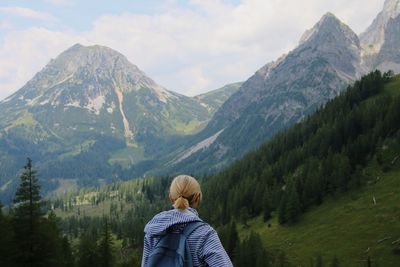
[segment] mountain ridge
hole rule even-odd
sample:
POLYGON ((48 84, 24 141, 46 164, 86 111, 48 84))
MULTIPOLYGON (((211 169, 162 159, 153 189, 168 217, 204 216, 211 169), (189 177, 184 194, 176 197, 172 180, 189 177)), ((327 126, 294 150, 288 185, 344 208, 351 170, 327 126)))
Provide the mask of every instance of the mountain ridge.
MULTIPOLYGON (((305 32, 298 46, 287 54, 259 69, 255 74, 242 84, 238 91, 229 98, 215 114, 204 130, 197 135, 198 144, 219 133, 212 143, 188 157, 172 169, 186 172, 199 171, 207 172, 217 166, 215 170, 241 157, 245 152, 255 148, 275 133, 297 122, 312 112, 326 101, 338 95, 349 84, 362 74, 361 67, 360 44, 357 36, 354 32, 331 13, 326 13, 313 28, 305 32)), ((197 145, 192 143, 192 147, 180 154, 184 154, 197 145)))
POLYGON ((368 72, 378 69, 384 72, 392 70, 396 73, 400 73, 400 31, 400 0, 386 0, 383 9, 368 28, 358 37, 351 29, 330 12, 326 13, 311 29, 305 31, 300 40, 298 46, 288 53, 265 65, 243 83, 239 90, 228 99, 215 114, 205 129, 200 132, 188 145, 185 150, 177 151, 179 159, 207 140, 214 140, 202 149, 198 149, 182 162, 169 168, 174 174, 182 171, 191 172, 208 173, 220 170, 271 137, 275 132, 282 130, 298 121, 321 105, 338 94, 357 79, 368 72), (295 68, 284 68, 297 61, 304 68, 296 73, 295 68), (369 35, 375 46, 379 45, 379 51, 367 44, 369 35), (282 91, 274 89, 280 82, 282 91), (384 36, 381 43, 377 36, 384 36), (283 96, 285 91, 293 94, 283 96), (319 59, 315 56, 319 53, 319 59), (275 105, 280 101, 281 105, 275 105))
POLYGON ((156 83, 135 65, 129 62, 126 57, 113 49, 102 46, 85 46, 76 44, 51 61, 18 91, 0 102, 0 162, 8 162, 0 176, 0 193, 14 186, 9 177, 14 177, 19 170, 18 162, 22 162, 27 156, 31 157, 44 175, 45 191, 56 185, 58 179, 80 179, 82 183, 95 184, 100 180, 128 177, 135 174, 140 175, 158 156, 164 152, 165 142, 173 143, 177 139, 203 128, 222 101, 231 94, 224 89, 214 93, 214 103, 207 99, 200 100, 169 91, 156 83))

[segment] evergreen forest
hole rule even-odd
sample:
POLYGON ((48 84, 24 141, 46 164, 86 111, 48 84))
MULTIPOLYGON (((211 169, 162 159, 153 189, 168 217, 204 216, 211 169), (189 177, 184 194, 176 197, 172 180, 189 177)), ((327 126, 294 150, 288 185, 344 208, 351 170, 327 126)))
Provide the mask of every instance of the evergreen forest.
MULTIPOLYGON (((388 72, 383 74, 378 70, 361 78, 340 95, 322 106, 313 114, 305 118, 294 126, 281 132, 257 149, 217 174, 199 178, 201 182, 204 198, 199 211, 200 216, 217 230, 224 246, 235 266, 299 266, 300 261, 311 267, 330 266, 350 266, 348 259, 341 255, 323 256, 316 251, 312 256, 306 255, 299 261, 290 256, 291 252, 283 247, 268 247, 263 234, 256 230, 277 227, 284 229, 293 229, 302 222, 307 213, 332 201, 380 183, 380 177, 391 175, 398 180, 400 171, 400 77, 388 72), (253 227, 257 221, 259 228, 253 227)), ((21 173, 19 185, 12 205, 0 209, 0 266, 140 266, 145 223, 157 213, 170 208, 167 198, 169 185, 173 177, 156 177, 136 179, 96 188, 85 188, 44 199, 41 195, 34 163, 28 158, 21 173)), ((400 262, 400 227, 390 234, 391 258, 400 262)), ((357 266, 384 266, 367 251, 357 266)), ((393 224, 400 225, 400 209, 392 208, 393 224)))

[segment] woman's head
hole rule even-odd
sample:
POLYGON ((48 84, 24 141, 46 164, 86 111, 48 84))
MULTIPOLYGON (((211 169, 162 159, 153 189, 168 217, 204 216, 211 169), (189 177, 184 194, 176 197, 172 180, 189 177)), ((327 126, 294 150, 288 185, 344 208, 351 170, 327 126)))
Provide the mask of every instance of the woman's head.
POLYGON ((172 182, 170 188, 169 196, 170 200, 175 208, 183 210, 188 208, 189 206, 194 208, 198 207, 200 203, 202 198, 202 194, 200 186, 196 179, 188 175, 180 175, 175 177, 172 182))

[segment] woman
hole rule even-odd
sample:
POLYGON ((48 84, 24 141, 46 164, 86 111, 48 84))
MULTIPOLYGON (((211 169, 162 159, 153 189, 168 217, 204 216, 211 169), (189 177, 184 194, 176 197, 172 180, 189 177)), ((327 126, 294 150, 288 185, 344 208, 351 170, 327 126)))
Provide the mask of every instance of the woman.
MULTIPOLYGON (((166 232, 167 229, 173 232, 181 232, 187 223, 191 222, 202 221, 199 217, 195 209, 199 206, 202 199, 202 194, 199 183, 193 177, 186 175, 179 175, 173 179, 170 188, 169 199, 174 209, 162 212, 154 216, 147 224, 144 230, 145 234, 143 255, 142 262, 142 267, 146 266, 150 254, 160 239, 160 235, 166 232)), ((215 230, 207 224, 202 224, 191 233, 188 238, 189 248, 192 256, 193 266, 226 267, 233 266, 226 252, 223 247, 215 230)))

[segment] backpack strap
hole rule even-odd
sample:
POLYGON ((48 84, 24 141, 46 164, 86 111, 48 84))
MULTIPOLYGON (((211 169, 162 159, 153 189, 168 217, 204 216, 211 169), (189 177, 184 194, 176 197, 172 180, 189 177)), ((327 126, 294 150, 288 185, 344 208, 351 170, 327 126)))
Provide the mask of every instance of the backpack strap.
POLYGON ((185 240, 185 248, 186 246, 185 255, 185 266, 192 266, 192 256, 190 250, 188 246, 187 240, 190 234, 195 230, 201 226, 207 224, 202 221, 197 221, 193 222, 189 222, 188 225, 186 225, 182 233, 180 233, 184 236, 185 240))
POLYGON ((194 222, 189 222, 185 227, 182 233, 187 239, 189 235, 195 230, 199 227, 206 224, 202 221, 196 221, 194 222))

